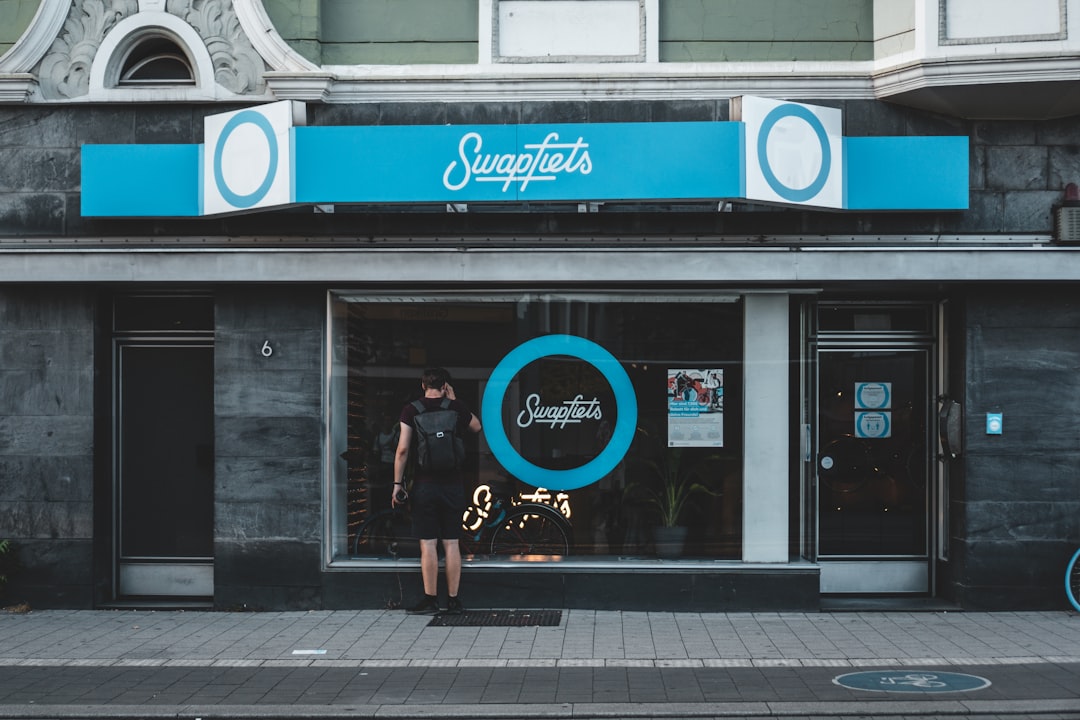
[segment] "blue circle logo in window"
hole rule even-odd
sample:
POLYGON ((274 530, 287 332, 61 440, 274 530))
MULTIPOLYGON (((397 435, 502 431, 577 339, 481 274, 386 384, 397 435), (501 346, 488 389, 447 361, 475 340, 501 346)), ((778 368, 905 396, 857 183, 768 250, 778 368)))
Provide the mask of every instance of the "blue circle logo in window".
MULTIPOLYGON (((487 442, 495 458, 511 475, 528 484, 553 490, 574 490, 596 482, 612 471, 624 458, 634 437, 637 421, 636 395, 629 377, 617 359, 598 344, 580 337, 568 335, 547 335, 525 342, 506 355, 493 370, 483 397, 481 415, 487 442), (615 398, 617 418, 608 443, 592 460, 580 466, 566 469, 545 468, 527 460, 511 442, 503 422, 503 407, 507 392, 518 373, 532 362, 551 356, 569 356, 588 362, 606 379, 615 398)), ((594 399, 579 397, 565 399, 558 406, 548 407, 543 405, 538 393, 528 393, 525 408, 518 417, 519 426, 523 415, 534 422, 537 418, 553 427, 577 419, 589 417, 595 419, 600 411, 594 399)))

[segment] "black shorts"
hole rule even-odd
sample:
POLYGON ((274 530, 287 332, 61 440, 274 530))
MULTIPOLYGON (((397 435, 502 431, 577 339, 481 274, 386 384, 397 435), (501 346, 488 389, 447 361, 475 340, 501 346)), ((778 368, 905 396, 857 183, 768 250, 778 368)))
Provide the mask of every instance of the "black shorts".
POLYGON ((460 483, 416 483, 410 493, 414 531, 418 539, 436 539, 457 540, 461 538, 463 516, 466 506, 464 489, 460 483))

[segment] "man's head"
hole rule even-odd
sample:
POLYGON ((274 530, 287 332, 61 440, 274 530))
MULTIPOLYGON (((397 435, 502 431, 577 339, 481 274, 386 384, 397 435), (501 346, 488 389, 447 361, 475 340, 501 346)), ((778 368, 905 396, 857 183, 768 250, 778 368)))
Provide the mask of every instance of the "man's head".
POLYGON ((442 390, 451 380, 449 372, 443 368, 429 368, 424 371, 422 377, 422 385, 424 389, 442 390))

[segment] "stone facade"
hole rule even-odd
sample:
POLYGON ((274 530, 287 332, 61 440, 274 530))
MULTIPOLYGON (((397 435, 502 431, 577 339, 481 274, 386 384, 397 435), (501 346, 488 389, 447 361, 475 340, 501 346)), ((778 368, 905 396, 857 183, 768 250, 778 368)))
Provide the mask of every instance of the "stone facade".
MULTIPOLYGON (((83 219, 79 212, 79 147, 85 143, 199 143, 204 115, 231 108, 151 105, 0 108, 0 248, 57 242, 123 245, 129 237, 167 244, 205 245, 207 238, 264 237, 295 245, 327 238, 354 243, 405 244, 412 235, 501 237, 519 234, 604 241, 627 233, 664 243, 670 236, 723 235, 766 239, 770 236, 979 235, 1047 234, 1052 230, 1051 206, 1061 198, 1063 184, 1080 179, 1080 132, 1071 121, 967 122, 869 101, 845 101, 843 106, 849 135, 961 134, 971 137, 971 211, 956 212, 847 214, 744 206, 729 214, 702 208, 643 207, 604 213, 527 212, 451 214, 372 211, 313 214, 311 209, 180 222, 157 219, 83 219)), ((1080 361, 1080 316, 1073 287, 994 286, 976 288, 943 285, 933 291, 960 309, 949 339, 954 372, 966 387, 967 453, 953 463, 952 551, 938 591, 972 608, 1059 607, 1058 580, 1080 517, 1080 477, 1073 470, 1080 451, 1070 423, 1080 361), (997 438, 980 432, 983 413, 1004 409, 1007 434, 997 438)), ((381 603, 401 588, 393 574, 368 574, 362 588, 355 574, 323 571, 322 415, 326 287, 212 287, 215 303, 215 603, 221 607, 302 608, 381 603), (275 349, 268 359, 258 351, 266 341, 275 349)), ((109 527, 101 506, 111 502, 99 459, 110 450, 94 440, 108 419, 107 344, 101 345, 100 287, 90 280, 74 287, 45 284, 4 286, 0 298, 0 534, 14 541, 25 569, 12 578, 6 597, 40 606, 89 607, 104 601, 109 581, 109 527)), ((312 105, 307 115, 311 125, 728 120, 728 102, 707 101, 446 104, 312 105)), ((602 597, 602 589, 543 585, 554 603, 583 592, 602 597)), ((684 594, 706 607, 715 588, 688 580, 684 594)), ((485 581, 493 593, 505 592, 494 577, 485 581)))
POLYGON ((1058 607, 1064 566, 1076 546, 1068 540, 1076 536, 1080 514, 1080 475, 1076 472, 1080 449, 1074 425, 1069 420, 1080 407, 1080 341, 1080 306, 1068 288, 1049 286, 1004 292, 983 290, 967 293, 966 304, 966 449, 954 513, 958 521, 952 541, 957 567, 955 594, 965 608, 1058 607), (985 413, 1003 412, 1005 432, 999 436, 985 433, 985 413))
POLYGON ((0 293, 0 534, 13 541, 20 568, 13 573, 4 600, 28 602, 36 606, 88 607, 91 601, 93 578, 95 439, 95 293, 89 288, 42 287, 4 288, 0 293))

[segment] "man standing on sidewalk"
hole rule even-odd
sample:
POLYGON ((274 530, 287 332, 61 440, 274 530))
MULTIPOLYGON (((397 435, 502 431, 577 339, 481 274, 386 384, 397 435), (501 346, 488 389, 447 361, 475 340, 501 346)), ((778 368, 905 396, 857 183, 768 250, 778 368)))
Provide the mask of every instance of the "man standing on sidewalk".
POLYGON ((393 506, 403 503, 404 474, 412 445, 417 445, 417 459, 411 494, 414 529, 419 539, 424 597, 416 604, 406 609, 411 614, 437 614, 440 610, 438 603, 438 542, 443 544, 448 595, 447 613, 462 614, 463 608, 458 596, 461 571, 460 537, 462 516, 466 506, 464 480, 461 464, 464 453, 460 438, 466 430, 475 433, 481 432, 481 423, 465 404, 457 399, 447 371, 442 368, 431 368, 424 371, 421 381, 423 397, 403 408, 400 417, 401 432, 394 463, 393 506))

